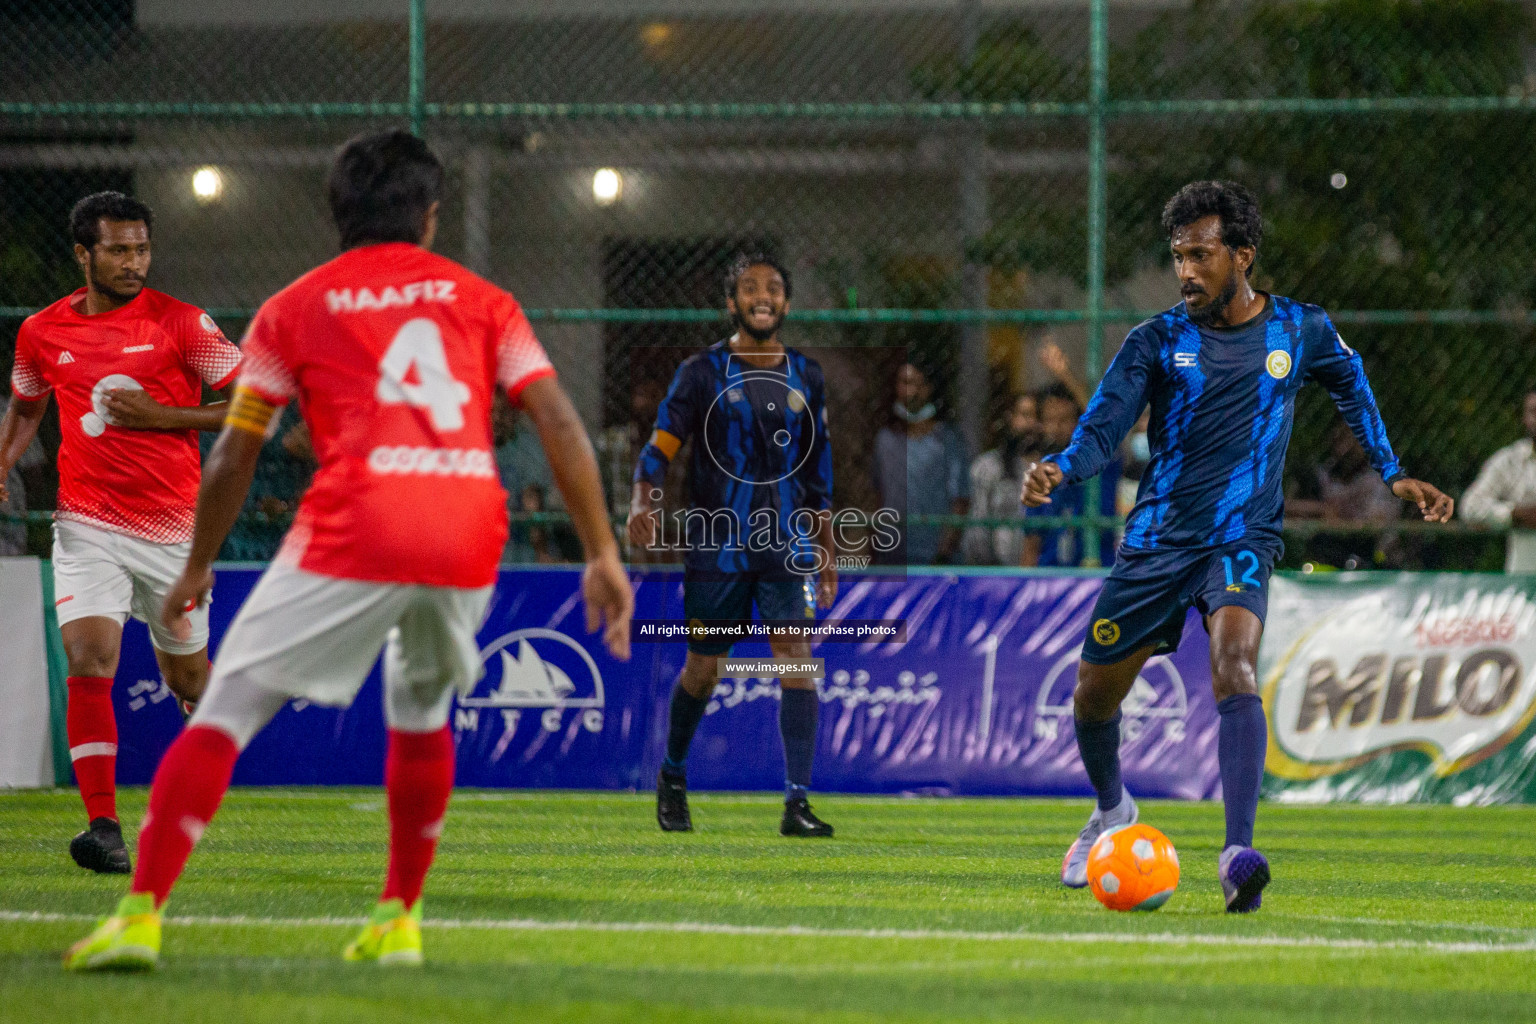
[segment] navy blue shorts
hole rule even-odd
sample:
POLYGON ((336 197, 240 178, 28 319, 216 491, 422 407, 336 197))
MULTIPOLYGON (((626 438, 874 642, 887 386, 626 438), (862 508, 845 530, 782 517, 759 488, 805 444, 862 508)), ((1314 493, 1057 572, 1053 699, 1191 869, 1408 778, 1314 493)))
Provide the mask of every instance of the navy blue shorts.
POLYGON ((1095 604, 1082 654, 1083 661, 1102 665, 1115 664, 1151 643, 1155 654, 1172 653, 1180 643, 1188 609, 1193 606, 1207 617, 1219 607, 1236 606, 1250 610, 1263 622, 1266 616, 1268 583, 1273 566, 1282 549, 1274 542, 1250 539, 1215 548, 1149 550, 1120 547, 1114 565, 1095 604))
MULTIPOLYGON (((684 612, 688 621, 750 622, 754 603, 761 620, 782 620, 814 618, 814 596, 809 577, 745 573, 725 575, 715 572, 695 574, 686 570, 684 578, 684 612)), ((724 655, 730 653, 731 641, 690 641, 687 648, 694 653, 709 655, 724 655)))

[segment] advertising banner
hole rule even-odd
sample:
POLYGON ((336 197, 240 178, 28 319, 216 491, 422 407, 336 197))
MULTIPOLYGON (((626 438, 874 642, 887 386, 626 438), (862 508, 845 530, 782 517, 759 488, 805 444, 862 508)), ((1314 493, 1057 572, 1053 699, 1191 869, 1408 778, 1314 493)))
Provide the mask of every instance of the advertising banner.
MULTIPOLYGON (((1097 574, 913 573, 904 581, 846 575, 836 607, 823 618, 906 621, 906 642, 817 643, 812 653, 825 660, 815 785, 825 791, 946 794, 1085 795, 1090 791, 1076 754, 1071 705, 1079 649, 1101 581, 1097 574)), ((453 711, 461 786, 649 789, 663 757, 669 695, 685 656, 684 642, 637 643, 630 663, 617 662, 584 629, 577 568, 504 569, 480 639, 484 675, 453 711)), ((1150 661, 1125 705, 1125 775, 1138 796, 1200 798, 1219 792, 1215 753, 1217 719, 1208 682, 1206 636, 1193 615, 1179 653, 1150 661)), ((293 703, 256 739, 239 762, 234 781, 245 784, 377 784, 381 781, 385 733, 377 669, 355 704, 344 711, 293 703)), ((689 784, 698 789, 779 789, 785 777, 778 728, 779 686, 772 678, 722 679, 695 738, 689 784)), ((143 627, 133 622, 127 630, 116 696, 120 725, 119 777, 125 783, 145 783, 181 724, 175 702, 160 681, 143 627)), ((640 577, 636 618, 683 621, 681 576, 656 572, 640 577)), ((257 577, 257 569, 221 568, 211 615, 215 644, 257 577)), ((738 643, 735 655, 767 656, 766 643, 738 643)))
POLYGON ((1312 578, 1296 575, 1272 580, 1266 641, 1261 654, 1260 676, 1271 727, 1266 794, 1282 800, 1390 802, 1429 801, 1474 804, 1536 800, 1536 671, 1536 578, 1503 575, 1354 573, 1312 578))
MULTIPOLYGON (((1274 577, 1259 674, 1271 728, 1266 794, 1281 801, 1536 801, 1536 579, 1500 576, 1363 573, 1274 577)), ((904 620, 906 640, 816 643, 812 655, 825 661, 814 786, 826 792, 1085 796, 1089 791, 1076 753, 1071 703, 1079 652, 1102 577, 1089 573, 913 572, 904 580, 845 574, 836 607, 823 620, 904 620)), ((686 655, 682 640, 635 644, 631 662, 617 662, 584 629, 577 568, 504 569, 480 638, 483 675, 451 714, 459 750, 458 781, 464 786, 649 789, 663 757, 670 691, 686 655)), ((1124 705, 1123 756, 1126 782, 1138 797, 1209 798, 1220 796, 1208 640, 1197 615, 1190 613, 1179 652, 1149 661, 1124 705)), ((243 784, 379 784, 386 739, 377 669, 352 708, 339 710, 296 703, 283 711, 242 757, 234 779, 243 784)), ((689 762, 690 785, 697 789, 779 789, 783 784, 778 682, 770 678, 722 679, 696 736, 689 762)), ((119 776, 126 783, 145 783, 181 724, 175 702, 160 682, 142 625, 129 625, 115 694, 120 725, 119 776)), ((676 573, 643 574, 637 585, 637 619, 683 622, 681 579, 676 573)), ((211 612, 215 644, 258 575, 255 569, 223 568, 211 612)), ((767 657, 761 641, 737 644, 737 657, 767 657)))

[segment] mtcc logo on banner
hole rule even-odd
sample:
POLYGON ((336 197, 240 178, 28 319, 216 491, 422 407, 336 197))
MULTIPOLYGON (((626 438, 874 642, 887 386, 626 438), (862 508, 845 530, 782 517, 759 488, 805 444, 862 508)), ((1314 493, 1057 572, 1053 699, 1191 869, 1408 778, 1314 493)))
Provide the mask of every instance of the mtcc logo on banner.
POLYGON ((596 733, 602 731, 605 700, 603 679, 591 655, 580 643, 558 630, 531 627, 514 630, 491 641, 481 650, 482 676, 470 694, 460 699, 454 722, 457 730, 476 730, 482 725, 481 710, 500 710, 504 730, 509 734, 516 729, 523 711, 541 711, 541 728, 548 733, 561 730, 568 712, 575 712, 585 730, 596 733))

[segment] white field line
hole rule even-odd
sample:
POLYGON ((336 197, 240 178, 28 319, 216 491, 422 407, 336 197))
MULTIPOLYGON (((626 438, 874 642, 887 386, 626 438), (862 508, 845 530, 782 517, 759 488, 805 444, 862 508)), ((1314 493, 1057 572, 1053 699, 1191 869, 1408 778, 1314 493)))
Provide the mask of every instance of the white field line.
MULTIPOLYGON (((710 935, 785 938, 1080 944, 1393 950, 1446 954, 1536 953, 1536 940, 1508 943, 1358 939, 1311 936, 1187 934, 1173 933, 1121 933, 927 930, 921 929, 844 929, 797 926, 759 926, 693 922, 625 922, 551 921, 531 919, 427 919, 423 925, 436 929, 535 932, 575 932, 710 935)), ((297 928, 312 927, 356 927, 363 919, 351 917, 318 917, 286 918, 236 915, 169 917, 164 920, 170 925, 297 928)), ((0 910, 0 923, 94 922, 94 915, 0 910)))

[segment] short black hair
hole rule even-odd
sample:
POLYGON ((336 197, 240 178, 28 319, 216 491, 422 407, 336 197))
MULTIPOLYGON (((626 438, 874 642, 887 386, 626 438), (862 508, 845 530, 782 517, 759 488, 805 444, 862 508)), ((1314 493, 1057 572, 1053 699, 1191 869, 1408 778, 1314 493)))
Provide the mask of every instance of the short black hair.
POLYGON ((792 279, 789 270, 777 258, 764 252, 759 251, 739 255, 730 263, 724 280, 726 297, 730 299, 735 298, 739 281, 743 274, 752 266, 768 266, 777 272, 783 281, 786 301, 792 298, 792 279))
POLYGON ((116 191, 103 191, 86 196, 78 201, 71 210, 69 225, 72 241, 91 250, 101 239, 100 223, 102 219, 127 222, 142 221, 152 234, 153 214, 149 206, 137 199, 116 191))
POLYGON ((385 242, 419 242, 422 237, 427 211, 441 196, 444 175, 443 164, 423 140, 400 128, 354 137, 337 154, 328 178, 328 199, 343 249, 385 242))
MULTIPOLYGON (((1230 249, 1248 246, 1258 250, 1262 241, 1263 229, 1257 197, 1248 189, 1237 182, 1208 180, 1192 182, 1180 189, 1165 205, 1161 218, 1162 229, 1169 238, 1177 229, 1213 215, 1221 219, 1223 243, 1230 249)), ((1248 275, 1253 271, 1250 263, 1248 275)))

